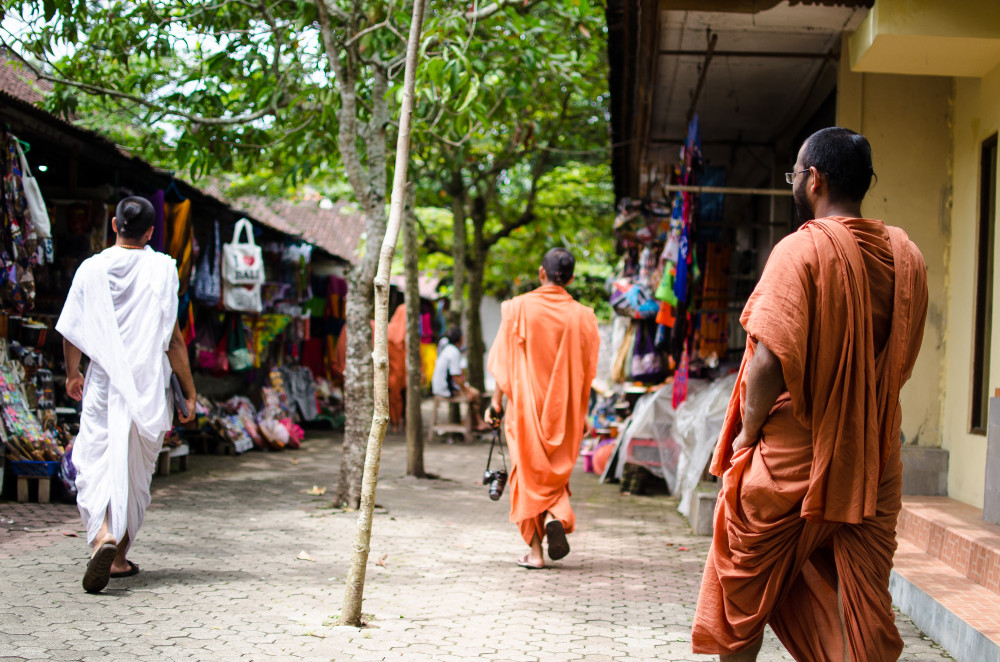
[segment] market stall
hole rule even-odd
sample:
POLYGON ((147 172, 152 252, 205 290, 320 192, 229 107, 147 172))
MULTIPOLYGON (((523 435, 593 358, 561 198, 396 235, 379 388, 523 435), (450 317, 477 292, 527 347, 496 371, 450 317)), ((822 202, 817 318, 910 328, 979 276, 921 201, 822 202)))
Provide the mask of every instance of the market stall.
POLYGON ((0 368, 5 409, 0 413, 0 494, 14 499, 14 483, 31 482, 31 496, 44 501, 43 479, 66 478, 65 496, 72 496, 71 448, 80 406, 65 395, 62 344, 54 326, 79 263, 114 243, 110 222, 117 202, 127 195, 142 195, 152 202, 157 215, 150 246, 175 258, 181 287, 178 320, 191 349, 191 361, 199 375, 200 401, 196 426, 175 429, 166 439, 160 467, 168 470, 172 457, 183 468, 187 452, 240 452, 254 446, 271 449, 294 448, 303 436, 298 423, 325 418, 326 424, 335 423, 341 407, 336 381, 337 339, 342 328, 346 283, 333 273, 347 261, 304 241, 290 225, 269 218, 270 224, 247 219, 242 211, 120 150, 104 137, 52 116, 34 105, 29 87, 11 87, 11 75, 0 79, 0 178, 0 368), (227 243, 235 247, 230 271, 223 269, 227 243))

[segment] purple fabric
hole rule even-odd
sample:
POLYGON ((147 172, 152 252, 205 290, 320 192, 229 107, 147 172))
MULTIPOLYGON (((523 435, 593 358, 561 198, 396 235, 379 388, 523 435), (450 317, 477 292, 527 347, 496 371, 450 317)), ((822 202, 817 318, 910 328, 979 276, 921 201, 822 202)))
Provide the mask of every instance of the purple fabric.
POLYGON ((165 194, 163 190, 159 190, 147 197, 153 206, 155 212, 154 231, 149 244, 153 249, 159 252, 164 252, 165 242, 165 194))

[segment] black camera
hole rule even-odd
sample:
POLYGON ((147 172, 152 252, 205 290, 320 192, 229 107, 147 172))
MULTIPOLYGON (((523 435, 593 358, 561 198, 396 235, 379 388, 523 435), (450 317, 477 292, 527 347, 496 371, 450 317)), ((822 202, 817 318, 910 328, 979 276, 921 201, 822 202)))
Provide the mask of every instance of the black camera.
POLYGON ((483 481, 483 485, 489 485, 489 495, 490 499, 495 501, 499 500, 503 493, 508 478, 506 470, 501 469, 490 471, 488 470, 484 472, 483 481))

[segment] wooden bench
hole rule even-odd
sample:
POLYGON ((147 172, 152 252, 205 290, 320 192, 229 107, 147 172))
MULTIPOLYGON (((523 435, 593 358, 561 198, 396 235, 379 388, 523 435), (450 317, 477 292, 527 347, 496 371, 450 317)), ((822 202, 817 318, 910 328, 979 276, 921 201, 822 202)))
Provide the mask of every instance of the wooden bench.
POLYGON ((43 504, 50 504, 51 484, 52 477, 46 476, 18 475, 17 478, 17 502, 22 503, 29 501, 29 481, 36 481, 38 488, 38 503, 43 504))
POLYGON ((450 397, 434 395, 432 404, 430 426, 431 437, 453 434, 462 435, 464 442, 469 443, 473 438, 473 421, 466 410, 465 415, 465 422, 461 424, 445 423, 437 424, 437 414, 439 405, 443 403, 447 406, 451 404, 468 405, 470 399, 463 394, 450 397))
POLYGON ((157 470, 157 475, 161 476, 165 476, 169 475, 171 467, 171 460, 178 457, 179 471, 187 471, 187 461, 189 454, 189 448, 187 444, 182 444, 174 448, 166 447, 162 448, 158 457, 157 470))

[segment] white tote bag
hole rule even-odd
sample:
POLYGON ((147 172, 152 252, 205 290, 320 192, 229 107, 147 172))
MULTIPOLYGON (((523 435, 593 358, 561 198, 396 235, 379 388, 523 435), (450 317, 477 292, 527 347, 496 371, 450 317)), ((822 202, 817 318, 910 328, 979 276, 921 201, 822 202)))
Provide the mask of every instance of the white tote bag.
POLYGON ((258 314, 262 312, 261 284, 235 284, 225 281, 223 291, 223 301, 225 308, 232 311, 243 312, 258 314))
POLYGON ((223 278, 227 284, 247 285, 264 283, 265 275, 261 248, 256 245, 254 241, 251 222, 242 218, 236 225, 231 243, 223 244, 223 278), (245 234, 245 241, 241 240, 245 234))
POLYGON ((35 233, 38 239, 51 238, 51 226, 46 207, 36 179, 32 175, 28 163, 18 140, 15 137, 14 142, 21 166, 21 181, 35 233))

